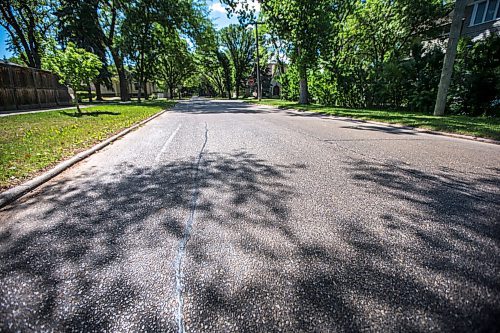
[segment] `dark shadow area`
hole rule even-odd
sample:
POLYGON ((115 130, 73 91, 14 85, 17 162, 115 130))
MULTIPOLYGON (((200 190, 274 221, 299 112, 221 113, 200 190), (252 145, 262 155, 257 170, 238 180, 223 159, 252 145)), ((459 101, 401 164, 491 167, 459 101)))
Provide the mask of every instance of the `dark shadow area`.
MULTIPOLYGON (((15 232, 17 223, 6 221, 0 236, 0 301, 2 308, 0 315, 0 331, 22 331, 35 327, 58 331, 89 330, 108 330, 116 328, 117 320, 130 311, 133 319, 125 329, 140 331, 176 331, 173 308, 161 309, 162 302, 173 303, 174 278, 173 265, 179 240, 182 236, 185 221, 192 206, 193 177, 195 172, 194 160, 178 160, 155 168, 138 168, 124 163, 110 174, 102 174, 98 169, 74 179, 65 179, 44 188, 41 192, 14 206, 7 207, 1 214, 12 214, 30 209, 35 205, 40 208, 30 212, 22 222, 27 232, 15 232), (132 260, 139 253, 145 253, 144 257, 132 260), (155 265, 160 265, 167 269, 160 269, 155 265)), ((222 184, 229 186, 232 205, 239 206, 256 201, 263 207, 278 204, 284 190, 280 190, 280 182, 298 166, 275 166, 246 152, 236 152, 231 155, 208 154, 204 157, 203 168, 197 183, 201 191, 216 188, 222 184)), ((213 211, 214 206, 210 198, 200 197, 197 207, 197 214, 213 211)), ((281 215, 282 207, 273 213, 281 215)))
POLYGON ((242 102, 237 100, 209 100, 199 98, 201 99, 193 99, 189 101, 189 104, 179 103, 173 111, 194 114, 260 114, 275 113, 278 111, 269 108, 242 102))
POLYGON ((102 115, 118 115, 122 114, 118 112, 105 111, 101 111, 95 110, 97 111, 91 111, 87 112, 83 111, 80 113, 76 112, 78 111, 73 112, 61 111, 60 114, 71 117, 78 118, 89 116, 92 117, 98 117, 102 115))
MULTIPOLYGON (((202 215, 215 222, 211 229, 217 235, 206 234, 190 243, 190 252, 195 264, 190 273, 188 294, 193 303, 190 320, 196 331, 248 331, 333 332, 337 331, 356 332, 366 331, 389 332, 443 331, 454 332, 495 332, 500 322, 499 240, 500 174, 466 175, 451 169, 433 175, 413 168, 350 158, 344 164, 353 182, 378 204, 386 204, 385 212, 378 219, 370 220, 370 215, 359 212, 359 219, 348 219, 332 216, 309 226, 327 233, 335 225, 340 225, 333 238, 312 240, 297 230, 295 223, 307 223, 291 219, 291 206, 285 204, 301 190, 280 186, 272 186, 281 192, 277 197, 269 196, 266 205, 277 214, 256 214, 250 218, 233 205, 222 206, 233 212, 208 211, 202 215), (213 247, 213 243, 222 241, 226 245, 213 247)), ((228 172, 228 182, 216 188, 223 194, 232 182, 233 172, 228 172)), ((258 211, 259 205, 248 205, 249 211, 258 211)), ((353 204, 352 209, 368 209, 353 204)), ((314 207, 297 208, 308 210, 314 207)))
POLYGON ((415 135, 416 133, 417 132, 411 130, 398 127, 394 127, 389 125, 385 126, 369 125, 345 126, 341 126, 340 128, 356 130, 363 131, 367 131, 382 132, 384 133, 400 135, 400 134, 409 135, 415 135))
MULTIPOLYGON (((344 166, 353 182, 378 204, 387 206, 378 219, 372 220, 360 213, 350 219, 340 211, 311 220, 297 220, 297 212, 326 208, 300 205, 311 193, 295 186, 294 176, 307 174, 306 165, 277 165, 244 151, 228 154, 206 153, 203 158, 197 184, 200 190, 193 235, 188 244, 185 266, 185 316, 189 332, 271 332, 278 331, 301 332, 365 331, 398 332, 407 331, 494 332, 500 323, 499 245, 500 235, 498 216, 500 174, 496 173, 466 177, 450 169, 432 175, 412 168, 357 159, 346 159, 344 166)), ((75 179, 60 180, 21 203, 4 210, 3 214, 17 215, 21 221, 5 221, 0 236, 0 331, 40 329, 63 331, 176 331, 173 264, 186 219, 191 208, 195 169, 193 160, 179 160, 152 168, 139 168, 125 163, 109 174, 94 170, 75 179), (22 213, 35 205, 39 210, 22 213)))

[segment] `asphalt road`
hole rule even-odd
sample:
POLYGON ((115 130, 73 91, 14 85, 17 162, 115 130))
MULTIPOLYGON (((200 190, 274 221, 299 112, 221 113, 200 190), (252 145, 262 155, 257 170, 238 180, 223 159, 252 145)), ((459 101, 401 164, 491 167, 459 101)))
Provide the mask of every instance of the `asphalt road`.
POLYGON ((412 132, 407 130, 352 121, 342 121, 227 101, 193 100, 180 103, 177 107, 111 145, 0 212, 0 332, 58 331, 107 332, 405 332, 410 331, 499 332, 500 322, 500 146, 412 132))

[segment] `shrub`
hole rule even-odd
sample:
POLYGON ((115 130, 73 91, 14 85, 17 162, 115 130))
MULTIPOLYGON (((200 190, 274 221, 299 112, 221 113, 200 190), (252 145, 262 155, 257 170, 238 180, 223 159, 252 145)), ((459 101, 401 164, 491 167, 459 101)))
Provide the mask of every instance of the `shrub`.
POLYGON ((500 116, 500 36, 493 35, 485 39, 477 42, 466 39, 461 40, 459 44, 452 85, 450 89, 449 98, 450 112, 457 114, 462 114, 474 116, 500 116))

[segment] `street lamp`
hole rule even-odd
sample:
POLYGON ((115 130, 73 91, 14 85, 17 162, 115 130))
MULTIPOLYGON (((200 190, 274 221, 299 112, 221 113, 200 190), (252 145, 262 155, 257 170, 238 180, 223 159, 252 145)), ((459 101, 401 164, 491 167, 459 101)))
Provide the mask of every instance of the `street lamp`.
POLYGON ((257 95, 258 101, 261 101, 262 97, 262 89, 261 85, 260 68, 259 66, 260 62, 259 54, 258 29, 258 24, 264 24, 264 22, 252 21, 254 22, 249 22, 248 25, 253 24, 255 25, 256 39, 256 66, 257 86, 257 95))

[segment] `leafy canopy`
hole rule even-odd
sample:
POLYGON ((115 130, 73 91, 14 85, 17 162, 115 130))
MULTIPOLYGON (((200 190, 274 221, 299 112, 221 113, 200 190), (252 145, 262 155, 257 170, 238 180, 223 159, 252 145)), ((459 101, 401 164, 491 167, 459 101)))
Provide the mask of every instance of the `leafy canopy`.
MULTIPOLYGON (((75 92, 80 89, 84 88, 86 86, 99 75, 99 71, 102 67, 102 63, 99 58, 99 57, 92 53, 88 52, 81 48, 77 48, 71 41, 64 50, 54 49, 53 54, 47 58, 46 64, 47 68, 59 75, 61 83, 67 85, 72 88, 75 92)), ((78 104, 77 103, 78 111, 80 111, 78 104)))

